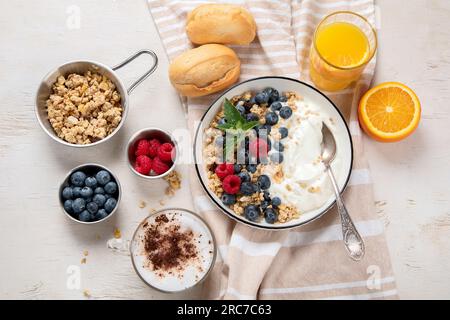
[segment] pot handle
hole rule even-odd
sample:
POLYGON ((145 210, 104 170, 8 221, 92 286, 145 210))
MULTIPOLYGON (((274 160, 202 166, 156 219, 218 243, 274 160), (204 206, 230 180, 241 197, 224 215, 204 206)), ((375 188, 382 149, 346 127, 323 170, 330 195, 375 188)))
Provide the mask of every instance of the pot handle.
POLYGON ((150 69, 133 83, 131 85, 127 90, 128 94, 129 94, 141 83, 156 70, 158 63, 158 58, 156 54, 152 51, 150 50, 142 50, 137 52, 120 63, 111 69, 115 71, 123 67, 134 60, 138 57, 143 54, 147 54, 151 56, 153 59, 153 64, 150 69))

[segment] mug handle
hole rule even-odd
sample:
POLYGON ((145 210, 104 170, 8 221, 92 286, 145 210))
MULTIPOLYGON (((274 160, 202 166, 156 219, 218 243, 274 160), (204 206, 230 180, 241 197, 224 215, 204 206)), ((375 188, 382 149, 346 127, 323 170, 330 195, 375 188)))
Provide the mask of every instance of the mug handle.
POLYGON ((147 54, 151 56, 153 59, 153 64, 150 69, 133 83, 131 85, 127 90, 128 95, 129 94, 141 83, 156 70, 158 63, 158 58, 156 54, 152 51, 150 50, 142 50, 137 52, 120 63, 111 69, 115 71, 123 67, 134 60, 138 57, 143 54, 147 54))

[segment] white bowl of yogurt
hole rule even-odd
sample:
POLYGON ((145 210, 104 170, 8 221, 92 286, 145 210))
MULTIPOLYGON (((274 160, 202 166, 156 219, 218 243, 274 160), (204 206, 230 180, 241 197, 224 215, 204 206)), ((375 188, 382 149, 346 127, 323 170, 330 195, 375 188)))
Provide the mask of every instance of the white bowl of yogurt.
MULTIPOLYGON (((318 90, 307 84, 297 80, 283 77, 260 77, 243 82, 231 88, 222 94, 210 107, 205 113, 197 130, 195 138, 194 153, 197 173, 201 183, 209 197, 222 211, 235 220, 255 227, 269 229, 283 229, 295 227, 311 222, 326 213, 335 204, 335 198, 330 180, 320 159, 322 136, 321 132, 322 122, 328 126, 336 139, 337 148, 336 159, 331 163, 339 187, 342 193, 350 178, 353 160, 353 149, 351 136, 347 125, 342 114, 332 101, 318 90), (272 224, 268 223, 262 219, 258 221, 250 221, 224 204, 218 195, 209 188, 208 173, 205 163, 209 160, 205 159, 205 133, 221 108, 225 98, 230 99, 245 92, 258 92, 270 86, 280 92, 293 92, 302 98, 295 102, 295 109, 290 117, 282 122, 282 126, 288 128, 289 135, 283 141, 284 150, 281 165, 283 173, 283 178, 276 181, 272 180, 269 190, 270 194, 278 197, 298 209, 299 213, 295 218, 272 224)), ((263 173, 271 177, 275 174, 273 166, 266 166, 263 173)), ((269 157, 275 151, 273 147, 268 153, 269 157)))
POLYGON ((130 252, 134 269, 140 278, 151 287, 165 293, 177 293, 191 289, 206 279, 214 264, 216 256, 216 244, 214 236, 210 228, 200 216, 186 209, 174 208, 167 208, 150 215, 139 224, 133 236, 130 246, 130 252))

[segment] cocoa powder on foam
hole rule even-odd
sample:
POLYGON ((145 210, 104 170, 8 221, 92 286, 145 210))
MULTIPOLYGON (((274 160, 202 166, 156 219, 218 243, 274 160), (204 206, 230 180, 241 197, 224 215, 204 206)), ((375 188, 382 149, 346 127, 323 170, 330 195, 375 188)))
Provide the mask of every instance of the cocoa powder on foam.
POLYGON ((181 230, 180 225, 176 223, 175 218, 169 219, 164 213, 155 218, 155 222, 151 224, 147 222, 143 225, 144 229, 143 244, 144 253, 151 268, 161 276, 167 273, 172 274, 183 271, 185 267, 199 260, 199 253, 196 244, 197 240, 192 230, 181 230))

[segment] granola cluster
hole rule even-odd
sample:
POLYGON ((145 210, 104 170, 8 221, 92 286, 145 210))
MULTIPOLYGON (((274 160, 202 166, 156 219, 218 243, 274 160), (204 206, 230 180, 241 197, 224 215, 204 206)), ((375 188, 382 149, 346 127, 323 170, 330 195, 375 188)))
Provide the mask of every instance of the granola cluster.
POLYGON ((88 71, 82 75, 74 73, 70 74, 66 77, 60 76, 52 87, 52 93, 46 102, 49 121, 57 135, 62 139, 70 143, 77 144, 89 144, 105 138, 115 130, 121 121, 123 109, 121 105, 121 97, 112 81, 105 76, 94 72, 88 71))
POLYGON ((175 170, 173 170, 173 171, 163 178, 166 182, 167 180, 168 185, 165 191, 165 195, 173 196, 177 190, 181 189, 181 175, 175 170))

